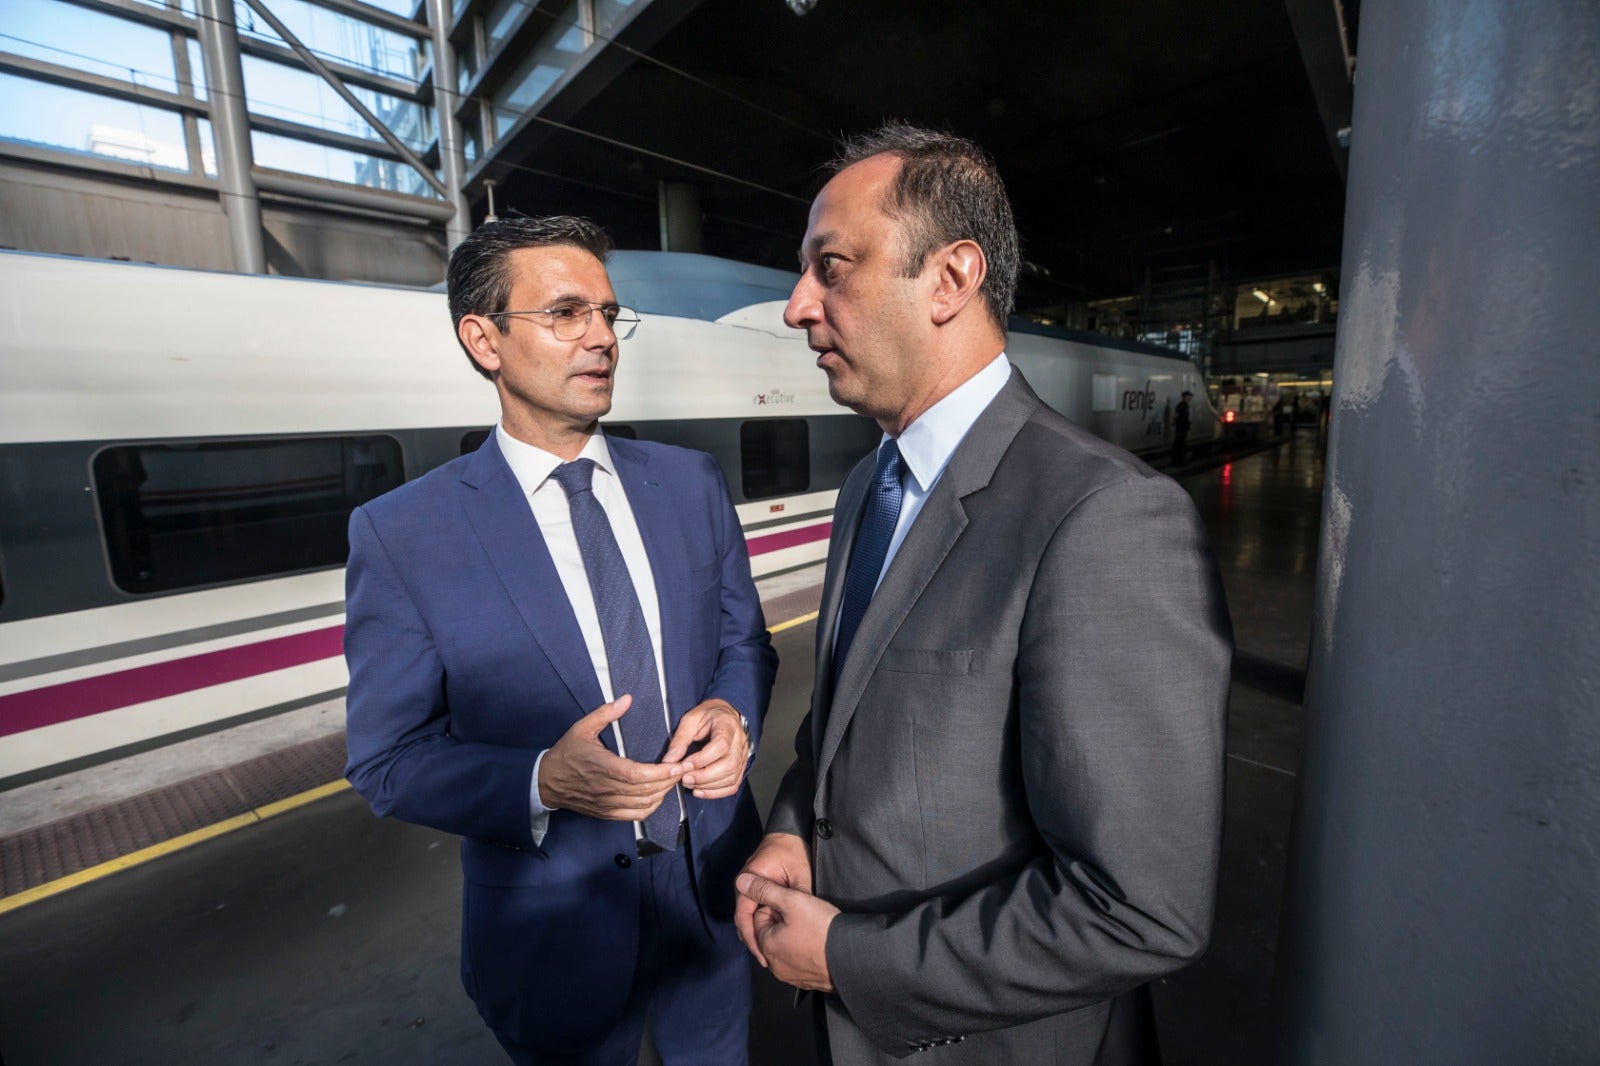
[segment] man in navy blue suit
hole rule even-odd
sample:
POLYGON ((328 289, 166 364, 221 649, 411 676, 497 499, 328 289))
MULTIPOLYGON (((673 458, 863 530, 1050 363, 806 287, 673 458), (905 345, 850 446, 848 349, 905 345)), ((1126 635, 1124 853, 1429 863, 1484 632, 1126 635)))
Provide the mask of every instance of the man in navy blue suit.
POLYGON ((347 579, 348 777, 377 812, 461 835, 464 878, 462 977, 479 1011, 516 1063, 635 1063, 646 1021, 665 1063, 729 1064, 746 1062, 750 972, 732 926, 734 875, 760 836, 759 819, 744 779, 777 668, 727 484, 709 455, 662 445, 605 437, 597 421, 609 411, 619 345, 637 321, 618 305, 604 266, 610 240, 586 219, 521 217, 484 224, 453 251, 448 301, 460 344, 500 395, 501 422, 479 449, 361 507, 352 515, 347 579))

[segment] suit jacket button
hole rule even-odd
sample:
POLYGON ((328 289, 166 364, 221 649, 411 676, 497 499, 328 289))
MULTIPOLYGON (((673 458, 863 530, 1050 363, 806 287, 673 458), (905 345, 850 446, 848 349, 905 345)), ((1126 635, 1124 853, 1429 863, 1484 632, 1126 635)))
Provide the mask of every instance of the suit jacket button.
POLYGON ((617 853, 614 857, 614 861, 619 868, 624 869, 630 868, 632 864, 632 859, 624 853, 617 853))
POLYGON ((833 827, 827 818, 818 818, 815 824, 815 832, 818 837, 825 840, 830 839, 833 835, 833 827))

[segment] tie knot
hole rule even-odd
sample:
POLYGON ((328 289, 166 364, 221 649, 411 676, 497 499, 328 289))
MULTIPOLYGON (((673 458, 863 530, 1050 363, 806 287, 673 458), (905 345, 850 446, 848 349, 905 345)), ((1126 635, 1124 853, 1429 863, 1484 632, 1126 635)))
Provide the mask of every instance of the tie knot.
POLYGON ((875 483, 879 490, 900 484, 900 455, 897 443, 893 438, 881 445, 878 453, 875 477, 875 483))
POLYGON ((569 499, 580 493, 591 490, 593 473, 596 465, 592 459, 582 458, 556 467, 549 476, 561 485, 569 499))

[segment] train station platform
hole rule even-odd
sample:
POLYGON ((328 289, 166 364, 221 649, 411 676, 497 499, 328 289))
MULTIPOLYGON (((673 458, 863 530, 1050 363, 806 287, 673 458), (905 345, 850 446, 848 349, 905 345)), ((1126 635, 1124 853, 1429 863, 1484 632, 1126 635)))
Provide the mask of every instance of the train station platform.
MULTIPOLYGON (((0 1060, 7 1064, 386 1061, 448 1064, 501 1061, 457 980, 460 880, 453 837, 377 818, 343 784, 342 702, 338 700, 0 794, 0 966, 13 977, 0 992, 0 1060)), ((1267 1005, 1297 761, 1300 708, 1313 595, 1322 475, 1322 442, 1305 430, 1254 455, 1225 457, 1172 472, 1194 497, 1209 528, 1226 585, 1238 642, 1228 739, 1227 809, 1217 925, 1211 949, 1200 963, 1156 987, 1157 1024, 1168 1063, 1214 1064, 1266 1061, 1267 1005)), ((820 566, 761 583, 782 664, 752 785, 764 810, 791 755, 785 739, 806 711, 820 566)), ((810 1063, 809 1022, 795 1015, 783 987, 757 970, 752 1063, 810 1063)))

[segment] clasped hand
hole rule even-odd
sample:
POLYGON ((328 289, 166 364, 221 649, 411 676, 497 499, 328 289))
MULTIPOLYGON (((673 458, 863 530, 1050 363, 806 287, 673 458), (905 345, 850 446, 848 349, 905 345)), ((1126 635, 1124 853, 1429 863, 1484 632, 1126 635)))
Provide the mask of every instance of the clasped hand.
POLYGON ((757 961, 781 980, 798 988, 827 992, 835 991, 825 952, 828 931, 839 909, 812 894, 812 871, 805 843, 793 834, 771 833, 765 838, 737 878, 735 924, 738 935, 757 961))
POLYGON ((723 700, 704 701, 683 715, 660 763, 642 763, 615 755, 600 742, 600 735, 629 711, 633 697, 625 694, 582 717, 545 754, 539 765, 539 794, 544 806, 608 820, 637 821, 648 817, 679 782, 701 799, 716 799, 734 795, 743 779, 749 746, 738 712, 723 700))

